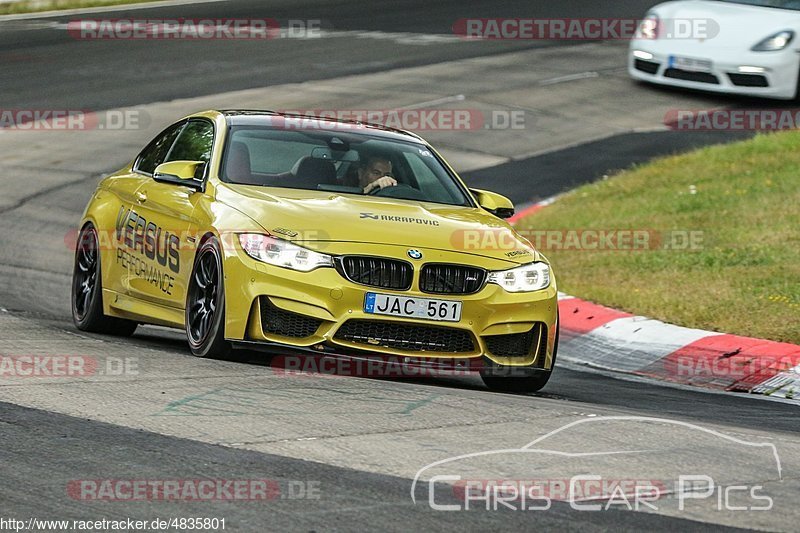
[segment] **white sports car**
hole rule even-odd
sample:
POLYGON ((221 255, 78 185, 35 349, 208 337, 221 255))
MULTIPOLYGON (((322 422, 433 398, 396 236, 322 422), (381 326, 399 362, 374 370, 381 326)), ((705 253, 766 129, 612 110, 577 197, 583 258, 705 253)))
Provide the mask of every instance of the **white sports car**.
POLYGON ((630 45, 628 67, 630 75, 635 79, 661 84, 687 88, 788 100, 799 97, 800 49, 800 0, 682 0, 658 4, 647 13, 630 45))

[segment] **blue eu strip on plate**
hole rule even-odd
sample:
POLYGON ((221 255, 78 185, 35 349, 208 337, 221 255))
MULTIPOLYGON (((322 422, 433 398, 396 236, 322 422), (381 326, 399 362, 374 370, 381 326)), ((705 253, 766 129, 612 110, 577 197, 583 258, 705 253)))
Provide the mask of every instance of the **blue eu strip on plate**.
POLYGON ((365 313, 374 313, 375 302, 376 298, 376 294, 371 292, 366 294, 364 308, 365 313))

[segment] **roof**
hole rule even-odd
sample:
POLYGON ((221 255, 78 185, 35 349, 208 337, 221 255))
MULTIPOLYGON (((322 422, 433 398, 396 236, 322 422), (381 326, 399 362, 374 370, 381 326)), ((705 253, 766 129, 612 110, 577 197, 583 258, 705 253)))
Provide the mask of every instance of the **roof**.
POLYGON ((415 142, 424 142, 421 138, 412 132, 373 123, 303 114, 285 113, 268 110, 239 110, 227 109, 218 111, 225 116, 228 123, 233 126, 260 125, 276 125, 276 119, 280 120, 281 124, 285 124, 287 120, 292 121, 293 127, 299 130, 308 129, 319 129, 333 131, 340 128, 352 133, 364 132, 374 136, 397 140, 403 140, 415 142))

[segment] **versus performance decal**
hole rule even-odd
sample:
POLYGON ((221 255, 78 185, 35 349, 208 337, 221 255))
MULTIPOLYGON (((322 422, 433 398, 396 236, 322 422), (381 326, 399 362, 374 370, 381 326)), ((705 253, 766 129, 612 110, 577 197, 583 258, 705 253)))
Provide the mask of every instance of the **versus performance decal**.
POLYGON ((137 253, 150 261, 154 261, 162 267, 168 267, 170 271, 176 274, 180 274, 180 240, 178 236, 165 230, 154 223, 148 221, 131 209, 121 206, 116 221, 116 240, 130 251, 117 248, 117 263, 131 271, 138 277, 157 287, 163 292, 171 296, 175 278, 168 273, 163 271, 153 264, 149 265, 139 257, 132 254, 137 253))

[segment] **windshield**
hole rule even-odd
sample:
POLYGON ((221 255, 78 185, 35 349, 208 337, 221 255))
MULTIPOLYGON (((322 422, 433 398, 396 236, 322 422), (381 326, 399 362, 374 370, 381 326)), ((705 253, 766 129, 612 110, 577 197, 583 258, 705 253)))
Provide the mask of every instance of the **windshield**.
POLYGON ((800 10, 800 0, 717 0, 727 3, 731 3, 749 5, 784 9, 791 10, 800 10))
POLYGON ((422 144, 380 138, 363 133, 309 130, 295 131, 265 127, 232 126, 229 134, 225 153, 222 180, 231 183, 295 189, 322 190, 347 194, 365 195, 365 191, 380 196, 453 205, 471 205, 464 191, 429 148, 422 144), (386 188, 368 186, 372 181, 389 176, 397 184, 386 188))

